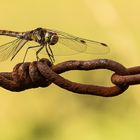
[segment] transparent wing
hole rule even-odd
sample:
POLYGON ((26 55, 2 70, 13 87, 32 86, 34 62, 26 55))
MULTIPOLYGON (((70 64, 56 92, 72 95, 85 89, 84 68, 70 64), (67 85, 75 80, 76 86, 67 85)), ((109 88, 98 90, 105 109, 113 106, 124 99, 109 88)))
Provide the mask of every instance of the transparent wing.
POLYGON ((61 55, 62 56, 67 55, 71 55, 79 53, 85 52, 87 47, 85 46, 87 45, 84 45, 80 43, 79 43, 75 40, 67 39, 69 38, 64 38, 60 37, 58 43, 55 43, 57 44, 51 46, 51 48, 53 52, 54 55, 57 56, 61 55))
POLYGON ((0 61, 3 61, 11 57, 13 59, 15 56, 25 44, 25 43, 29 41, 21 39, 20 39, 16 39, 12 41, 7 43, 0 46, 0 61))
MULTIPOLYGON (((51 48, 54 55, 55 56, 63 56, 72 55, 80 53, 85 52, 87 47, 86 46, 86 45, 80 43, 75 40, 70 39, 62 37, 59 37, 59 41, 54 45, 50 45, 51 48)), ((45 55, 46 55, 46 51, 44 46, 43 50, 41 50, 40 54, 45 55)), ((34 48, 33 50, 37 51, 38 48, 34 48)))
POLYGON ((96 41, 86 39, 75 36, 61 31, 55 30, 46 29, 49 31, 56 32, 59 37, 59 41, 57 41, 61 44, 65 45, 67 47, 71 48, 73 50, 80 52, 95 54, 103 54, 108 52, 109 51, 109 47, 104 43, 103 43, 96 41))
POLYGON ((80 37, 76 38, 77 42, 78 42, 87 46, 87 48, 85 52, 85 53, 94 54, 104 54, 108 52, 109 52, 109 46, 108 48, 107 44, 99 42, 86 39, 82 38, 78 38, 80 37))
MULTIPOLYGON (((71 47, 68 47, 62 43, 59 42, 54 45, 50 45, 52 51, 54 56, 65 56, 72 55, 80 53, 80 52, 70 48, 71 47)), ((41 50, 40 54, 44 55, 42 57, 46 56, 47 54, 45 47, 41 50)), ((31 50, 37 51, 38 49, 39 48, 34 48, 31 50)), ((69 40, 63 40, 63 42, 66 41, 67 41, 66 44, 67 42, 67 45, 69 40)), ((85 49, 87 48, 83 48, 83 52, 85 49)), ((76 43, 77 43, 76 41, 74 45, 74 47, 76 43)), ((71 42, 73 43, 69 43, 72 44, 75 42, 73 42, 71 42)))

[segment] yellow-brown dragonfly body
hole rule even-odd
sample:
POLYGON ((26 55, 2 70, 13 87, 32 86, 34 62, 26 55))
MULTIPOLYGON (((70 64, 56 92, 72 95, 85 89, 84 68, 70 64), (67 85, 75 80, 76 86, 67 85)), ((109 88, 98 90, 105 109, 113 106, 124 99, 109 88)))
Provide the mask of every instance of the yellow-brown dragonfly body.
POLYGON ((55 61, 54 56, 52 49, 52 46, 56 46, 56 44, 61 45, 62 45, 78 52, 93 53, 106 53, 108 50, 108 46, 104 43, 99 42, 86 39, 71 35, 72 34, 65 33, 60 31, 42 28, 37 28, 35 29, 30 31, 24 32, 19 32, 4 30, 0 30, 0 35, 7 36, 15 37, 17 38, 13 41, 12 41, 0 46, 0 60, 4 60, 10 57, 11 57, 11 61, 12 60, 25 44, 30 41, 34 41, 38 43, 38 45, 34 46, 29 46, 26 50, 25 55, 23 61, 24 62, 26 56, 29 49, 32 48, 38 48, 38 50, 36 52, 37 61, 39 59, 38 55, 40 51, 44 48, 45 48, 48 55, 52 63, 53 62, 55 61))

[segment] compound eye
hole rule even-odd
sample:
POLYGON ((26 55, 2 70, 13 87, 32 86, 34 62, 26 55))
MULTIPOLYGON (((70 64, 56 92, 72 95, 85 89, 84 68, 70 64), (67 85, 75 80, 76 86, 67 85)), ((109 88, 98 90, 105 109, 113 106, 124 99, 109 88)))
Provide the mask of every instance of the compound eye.
POLYGON ((52 37, 51 35, 50 44, 51 45, 55 45, 58 41, 58 36, 57 35, 53 35, 52 37))

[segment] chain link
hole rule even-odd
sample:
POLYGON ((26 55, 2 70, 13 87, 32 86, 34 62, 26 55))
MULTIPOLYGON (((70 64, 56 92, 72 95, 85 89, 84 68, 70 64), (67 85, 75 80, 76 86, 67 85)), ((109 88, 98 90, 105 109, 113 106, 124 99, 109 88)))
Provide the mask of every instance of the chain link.
POLYGON ((53 83, 60 87, 73 92, 76 93, 83 94, 87 94, 101 96, 107 97, 116 96, 122 93, 126 90, 128 89, 129 85, 131 85, 140 84, 140 66, 133 67, 129 68, 126 68, 121 64, 112 60, 106 59, 100 59, 85 61, 77 61, 75 60, 67 61, 54 65, 47 59, 44 58, 39 61, 20 63, 15 66, 13 70, 13 72, 1 72, 0 75, 0 86, 8 90, 13 91, 18 91, 16 92, 22 91, 26 89, 41 87, 47 87, 51 84, 53 83), (111 80, 114 85, 109 87, 93 85, 84 84, 73 82, 59 75, 60 74, 68 71, 75 70, 95 70, 97 69, 107 69, 113 72, 112 77, 111 75, 111 80))

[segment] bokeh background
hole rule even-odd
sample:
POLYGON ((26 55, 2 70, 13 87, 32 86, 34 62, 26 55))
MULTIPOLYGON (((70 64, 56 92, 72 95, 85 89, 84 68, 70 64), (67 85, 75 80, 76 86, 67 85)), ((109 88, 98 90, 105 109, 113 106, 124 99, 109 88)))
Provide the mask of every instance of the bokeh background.
MULTIPOLYGON (((60 88, 53 84, 47 88, 32 89, 17 93, 8 91, 2 88, 0 90, 0 139, 3 140, 113 140, 133 140, 140 140, 140 120, 139 122, 140 114, 140 86, 135 86, 131 87, 123 94, 119 96, 110 98, 106 98, 87 95, 81 95, 75 94, 60 88)), ((25 0, 21 1, 17 0, 0 0, 0 29, 6 29, 18 31, 27 31, 38 27, 42 27, 61 30, 68 33, 87 38, 104 42, 108 44, 110 48, 110 53, 103 55, 90 55, 82 54, 78 55, 56 57, 56 63, 66 60, 76 59, 77 60, 83 60, 101 58, 105 58, 112 59, 121 63, 127 67, 138 65, 140 65, 140 27, 139 29, 140 21, 140 0, 134 0, 71 0, 25 0)), ((92 83, 102 85, 111 86, 110 77, 112 72, 104 70, 86 72, 74 71, 63 74, 63 76, 77 82, 86 83, 92 83)), ((0 63, 0 71, 12 71, 13 66, 22 61, 25 50, 23 49, 19 54, 12 62, 8 60, 0 63)), ((35 52, 30 51, 26 60, 31 61, 35 60, 35 52)), ((7 37, 0 39, 1 44, 12 39, 7 37)))

